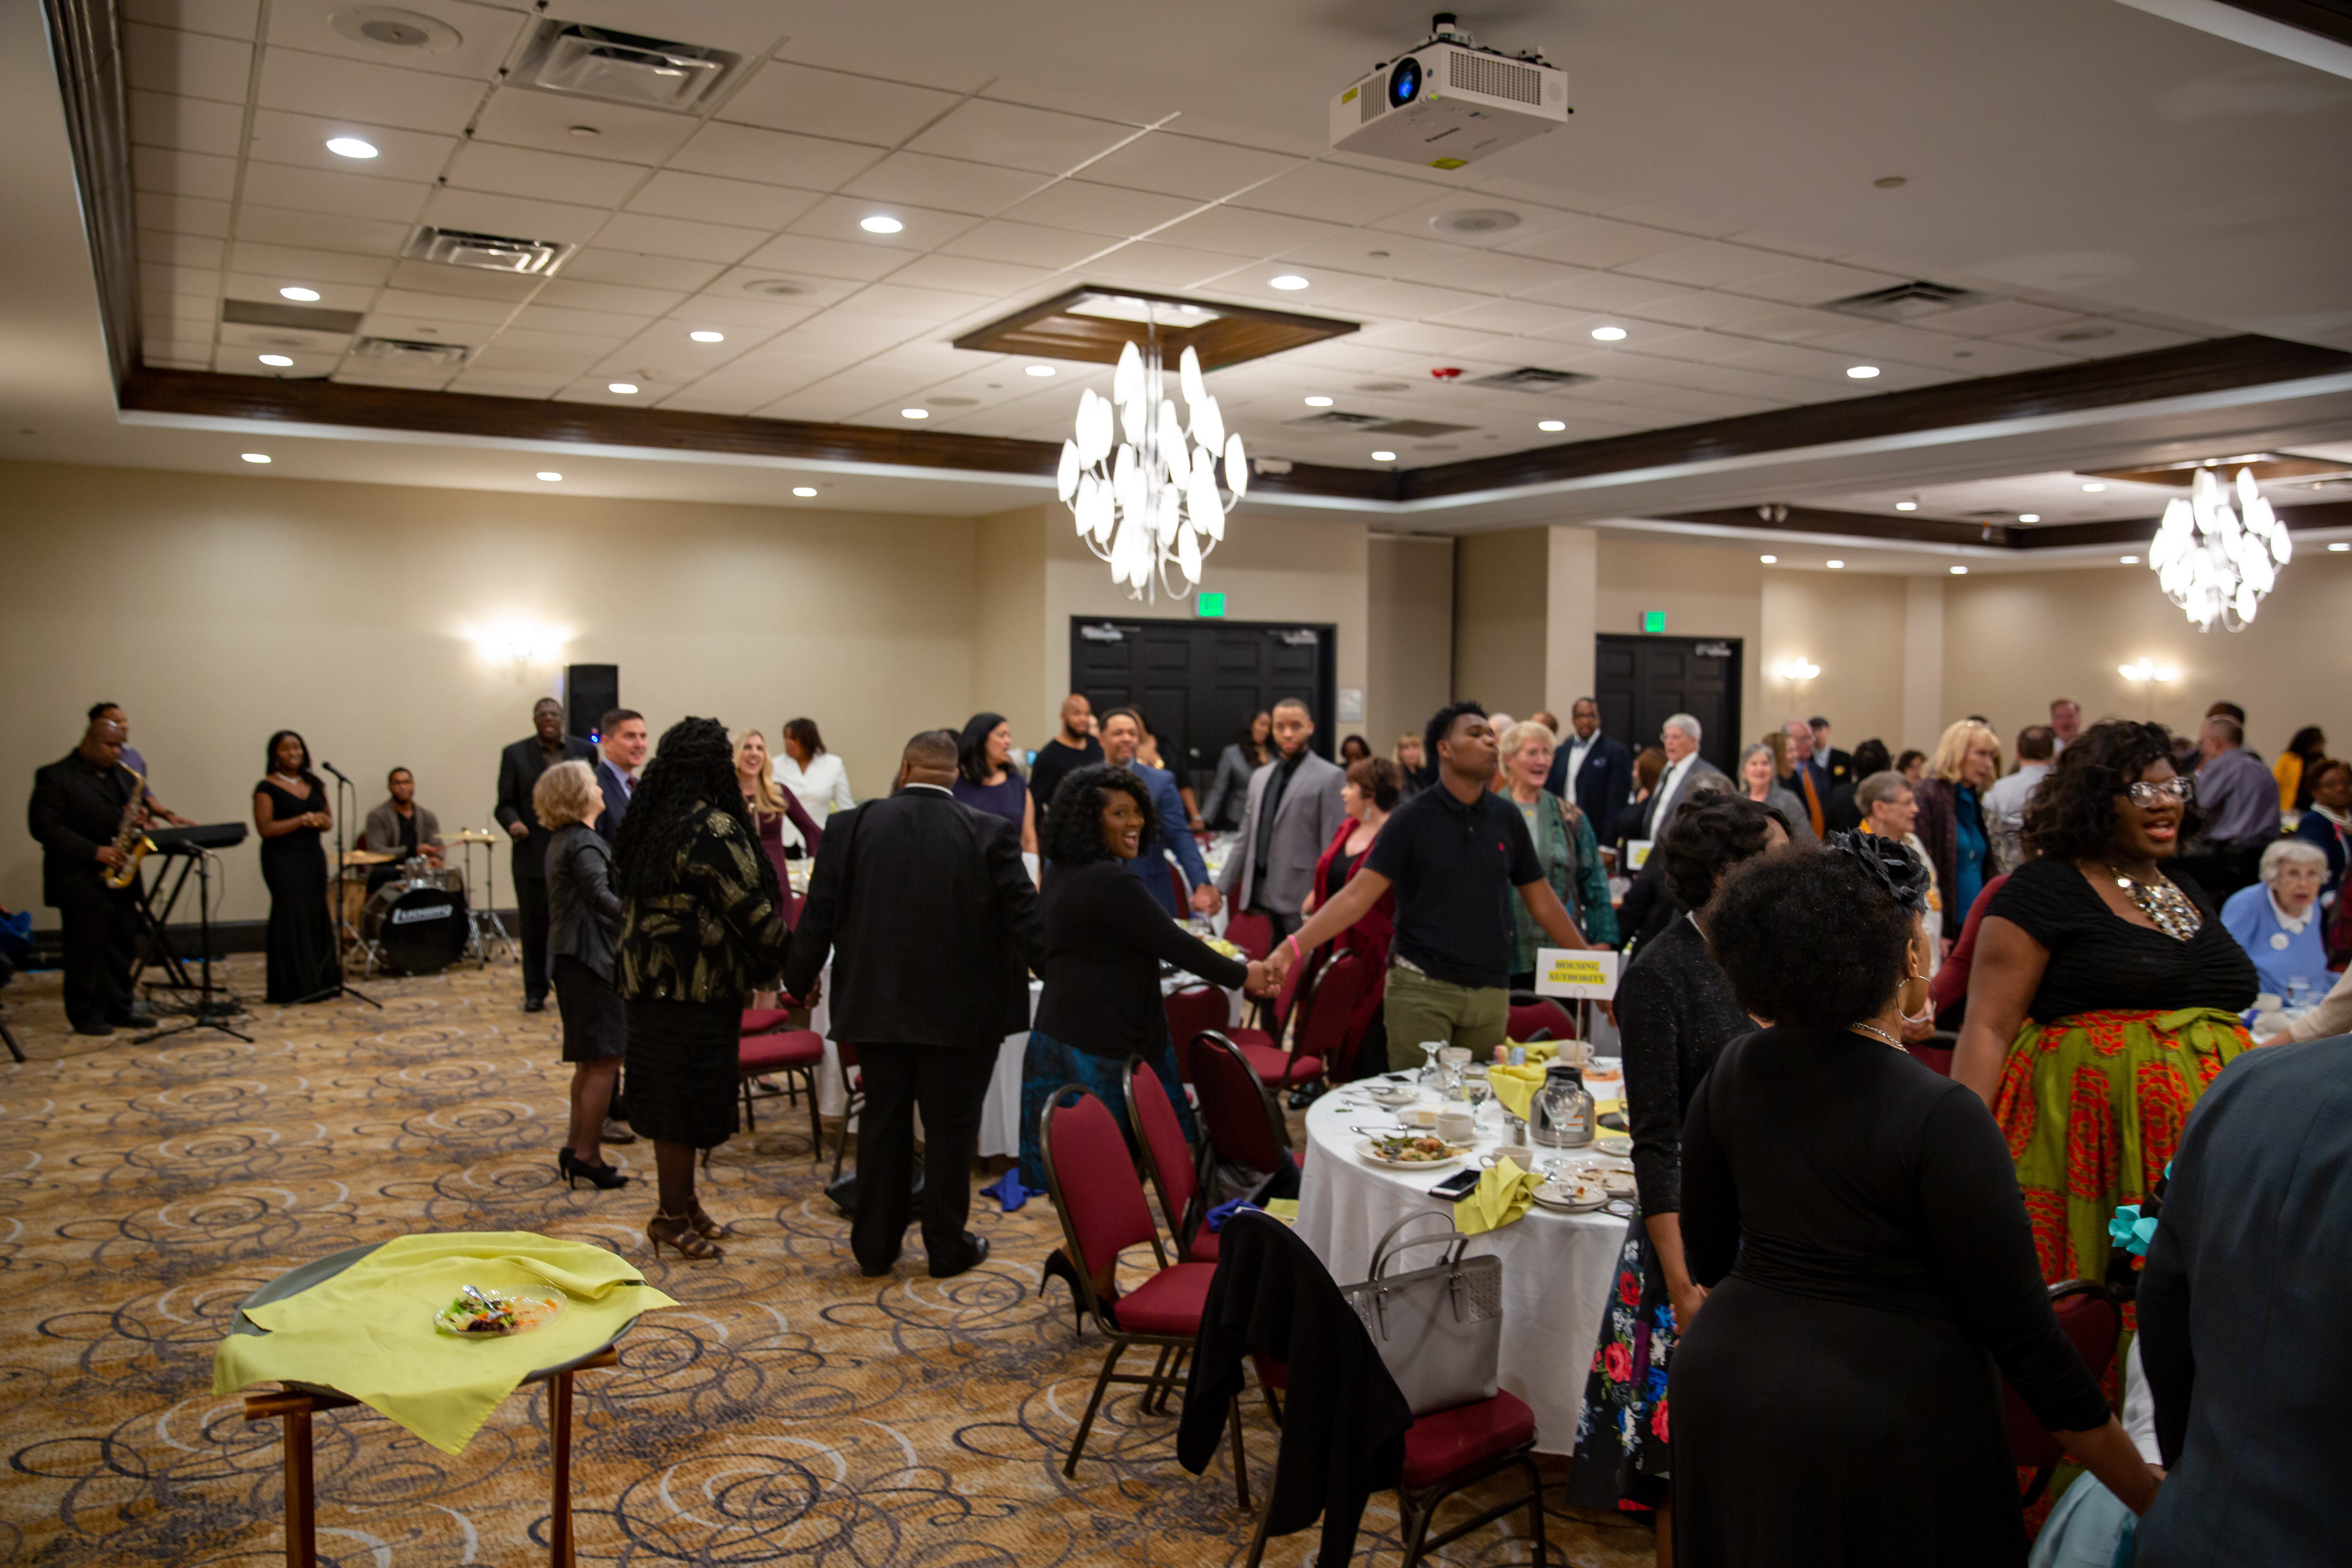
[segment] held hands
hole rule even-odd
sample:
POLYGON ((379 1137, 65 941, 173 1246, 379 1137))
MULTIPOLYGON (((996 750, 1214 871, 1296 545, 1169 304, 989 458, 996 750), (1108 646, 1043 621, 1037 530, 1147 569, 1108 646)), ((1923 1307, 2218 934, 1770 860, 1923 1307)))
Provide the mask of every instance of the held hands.
POLYGON ((1289 942, 1286 941, 1275 946, 1265 964, 1274 983, 1277 987, 1286 975, 1293 962, 1289 942))
POLYGON ((1245 994, 1257 999, 1274 995, 1278 989, 1279 974, 1273 972, 1267 961, 1251 960, 1247 964, 1248 973, 1244 988, 1245 994))
POLYGON ((1222 907, 1222 898, 1215 887, 1204 881, 1193 889, 1191 898, 1192 906, 1195 911, 1202 915, 1213 915, 1222 907))

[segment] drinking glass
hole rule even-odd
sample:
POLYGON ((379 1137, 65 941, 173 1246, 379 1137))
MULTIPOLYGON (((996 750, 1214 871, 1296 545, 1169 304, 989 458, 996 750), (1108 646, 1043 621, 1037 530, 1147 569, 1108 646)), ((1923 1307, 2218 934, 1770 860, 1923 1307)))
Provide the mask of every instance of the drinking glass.
POLYGON ((1439 1052, 1446 1047, 1446 1041, 1423 1041, 1420 1046, 1425 1056, 1424 1067, 1421 1069, 1419 1081, 1425 1085, 1433 1082, 1437 1077, 1437 1060, 1439 1052))

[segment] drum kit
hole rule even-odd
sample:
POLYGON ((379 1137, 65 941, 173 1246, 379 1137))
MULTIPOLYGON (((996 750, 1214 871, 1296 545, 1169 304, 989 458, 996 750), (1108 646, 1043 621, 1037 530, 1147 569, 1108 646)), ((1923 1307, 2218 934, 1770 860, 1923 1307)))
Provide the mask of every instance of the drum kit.
MULTIPOLYGON (((379 968, 417 976, 436 973, 469 955, 487 965, 493 944, 513 945, 489 899, 480 910, 468 908, 465 868, 441 867, 422 855, 401 861, 398 872, 370 893, 364 888, 369 868, 394 863, 394 855, 354 849, 344 854, 343 915, 369 973, 379 968)), ((498 844, 499 837, 487 830, 462 829, 436 840, 464 850, 498 844)))

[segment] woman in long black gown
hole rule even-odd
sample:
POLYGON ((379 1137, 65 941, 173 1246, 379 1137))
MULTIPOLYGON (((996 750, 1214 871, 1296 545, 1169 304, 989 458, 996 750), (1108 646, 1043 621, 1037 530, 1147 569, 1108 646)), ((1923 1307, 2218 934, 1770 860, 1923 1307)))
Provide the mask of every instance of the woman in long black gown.
POLYGON ((296 731, 279 731, 269 739, 267 776, 256 785, 253 807, 263 874, 272 898, 267 939, 267 1002, 279 1005, 307 1001, 336 986, 340 963, 327 900, 327 864, 321 838, 331 823, 324 785, 312 771, 306 742, 296 731))
POLYGON ((1692 1099, 1683 1137, 1681 1227, 1691 1277, 1711 1291, 1687 1322, 1671 1365, 1676 1561, 1682 1568, 2022 1565, 2026 1552, 1998 1368, 2040 1419, 2127 1506, 2145 1512, 2158 1486, 2055 1321, 2003 1135, 1975 1092, 1925 1068, 1900 1047, 1904 1012, 1926 1007, 1925 865, 1899 842, 1839 832, 1827 847, 1785 846, 1730 871, 1699 919, 1743 1009, 1772 1026, 1727 1044, 1692 1099))

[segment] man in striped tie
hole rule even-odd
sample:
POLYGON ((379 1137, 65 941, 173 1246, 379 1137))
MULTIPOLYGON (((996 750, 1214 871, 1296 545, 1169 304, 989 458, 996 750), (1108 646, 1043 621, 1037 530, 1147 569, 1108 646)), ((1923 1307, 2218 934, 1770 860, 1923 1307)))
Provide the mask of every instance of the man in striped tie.
POLYGON ((1780 782, 1803 801, 1817 839, 1826 835, 1824 811, 1832 786, 1823 763, 1815 756, 1813 731, 1803 719, 1790 719, 1783 727, 1788 742, 1790 773, 1780 782))

